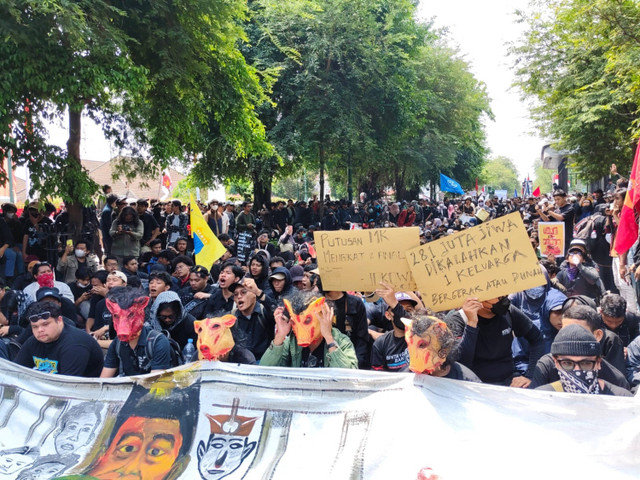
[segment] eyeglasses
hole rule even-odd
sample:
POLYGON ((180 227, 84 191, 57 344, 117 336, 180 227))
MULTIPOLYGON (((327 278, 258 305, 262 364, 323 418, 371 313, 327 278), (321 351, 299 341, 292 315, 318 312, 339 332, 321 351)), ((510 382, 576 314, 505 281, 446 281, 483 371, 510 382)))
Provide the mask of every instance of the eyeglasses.
POLYGON ((40 320, 45 320, 51 317, 51 313, 48 311, 46 311, 39 314, 32 315, 28 317, 28 320, 32 323, 34 323, 40 320))
POLYGON ((589 371, 593 370, 597 362, 598 361, 592 360, 587 360, 575 361, 568 359, 557 359, 558 363, 564 371, 573 371, 576 365, 580 365, 579 366, 581 370, 589 371))

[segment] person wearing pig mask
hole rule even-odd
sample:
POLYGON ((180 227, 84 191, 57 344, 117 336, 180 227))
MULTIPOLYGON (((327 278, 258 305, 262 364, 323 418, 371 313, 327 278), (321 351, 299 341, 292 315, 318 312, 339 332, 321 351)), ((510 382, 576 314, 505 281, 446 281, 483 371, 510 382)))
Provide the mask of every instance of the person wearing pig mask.
POLYGON ((113 324, 118 337, 110 343, 104 362, 101 378, 108 378, 116 376, 127 376, 154 373, 171 368, 171 352, 168 338, 161 334, 154 335, 153 344, 153 357, 149 358, 150 350, 146 346, 152 327, 144 325, 145 308, 150 299, 139 290, 123 287, 114 287, 109 292, 106 298, 106 305, 112 315, 113 324))
POLYGON ((194 323, 194 328, 198 336, 197 344, 198 358, 200 360, 218 361, 243 364, 256 364, 256 358, 250 350, 235 343, 234 337, 243 336, 237 328, 233 328, 236 323, 236 316, 229 314, 217 317, 209 317, 202 320, 196 320, 194 323))
POLYGON ((597 301, 605 293, 605 289, 596 267, 588 253, 585 241, 580 239, 573 239, 568 248, 567 258, 561 265, 556 280, 567 289, 566 296, 584 295, 597 301))
POLYGON ((333 309, 326 305, 324 297, 320 297, 310 292, 301 292, 284 299, 287 313, 283 307, 278 307, 274 313, 276 328, 275 337, 261 359, 260 364, 267 366, 281 366, 314 368, 325 367, 358 369, 358 360, 351 340, 337 329, 333 327, 334 316, 333 309), (292 330, 294 335, 289 335, 292 330))

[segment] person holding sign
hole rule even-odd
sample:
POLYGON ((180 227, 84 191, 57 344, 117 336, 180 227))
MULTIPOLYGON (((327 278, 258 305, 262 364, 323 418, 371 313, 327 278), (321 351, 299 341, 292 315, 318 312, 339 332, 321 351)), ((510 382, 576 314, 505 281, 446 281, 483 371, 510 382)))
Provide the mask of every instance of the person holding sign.
POLYGON ((551 222, 556 221, 565 223, 565 245, 569 244, 572 238, 575 215, 575 211, 572 204, 567 202, 567 195, 565 191, 561 189, 553 191, 553 196, 556 207, 555 210, 551 210, 547 204, 542 207, 538 207, 538 212, 541 219, 545 222, 551 222))
POLYGON ((454 310, 447 315, 446 321, 455 336, 461 338, 459 349, 461 363, 471 369, 483 382, 498 385, 526 388, 531 382, 537 361, 544 353, 544 344, 541 332, 529 318, 510 303, 507 296, 481 302, 476 298, 467 298, 460 310, 454 310), (513 336, 525 338, 530 344, 528 367, 524 376, 514 376, 515 368, 512 353, 513 336))

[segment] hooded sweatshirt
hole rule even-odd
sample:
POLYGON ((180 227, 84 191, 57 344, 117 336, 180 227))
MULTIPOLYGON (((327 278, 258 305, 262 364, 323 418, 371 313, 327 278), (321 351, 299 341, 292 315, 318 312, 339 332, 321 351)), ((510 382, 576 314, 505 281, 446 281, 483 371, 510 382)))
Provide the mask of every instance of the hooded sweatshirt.
POLYGON ((150 315, 150 323, 152 328, 159 331, 163 330, 169 333, 170 337, 178 343, 181 349, 188 343, 188 339, 192 338, 195 345, 197 338, 193 327, 194 317, 185 312, 179 297, 177 293, 172 291, 167 291, 159 294, 156 298, 151 308, 150 315), (177 307, 178 312, 176 321, 171 326, 157 319, 157 313, 168 304, 175 303, 177 307))
POLYGON ((285 284, 283 289, 281 293, 276 292, 273 286, 272 281, 273 280, 269 279, 269 285, 270 283, 273 298, 276 302, 280 302, 282 298, 286 297, 291 294, 293 290, 292 279, 290 273, 288 269, 284 267, 278 267, 273 270, 272 275, 278 273, 283 273, 285 276, 285 284))

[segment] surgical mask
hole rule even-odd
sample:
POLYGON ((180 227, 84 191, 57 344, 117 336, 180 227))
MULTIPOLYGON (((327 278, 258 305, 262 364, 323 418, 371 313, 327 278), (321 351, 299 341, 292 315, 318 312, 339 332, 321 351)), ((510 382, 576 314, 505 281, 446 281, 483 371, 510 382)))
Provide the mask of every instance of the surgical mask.
POLYGON ((509 311, 510 301, 508 297, 503 297, 495 304, 493 304, 490 311, 496 315, 504 315, 509 311))
POLYGON ((15 213, 11 212, 7 212, 6 214, 5 212, 5 216, 10 219, 15 217, 15 213))
POLYGON ((81 258, 85 257, 86 253, 85 250, 80 249, 76 249, 74 252, 75 256, 79 258, 81 258))
POLYGON ((76 281, 77 285, 79 288, 87 288, 85 287, 89 286, 89 282, 85 283, 80 281, 76 281))

